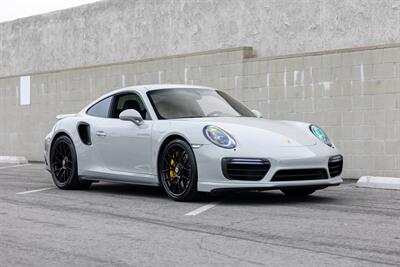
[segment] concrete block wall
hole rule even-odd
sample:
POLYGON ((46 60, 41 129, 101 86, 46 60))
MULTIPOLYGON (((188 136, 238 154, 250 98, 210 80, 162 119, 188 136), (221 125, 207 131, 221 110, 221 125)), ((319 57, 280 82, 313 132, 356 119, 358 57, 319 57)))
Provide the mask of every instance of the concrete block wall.
POLYGON ((270 58, 253 58, 244 60, 243 91, 242 100, 249 106, 259 110, 271 119, 283 119, 304 121, 317 124, 324 128, 334 142, 342 151, 345 158, 345 169, 344 176, 349 177, 359 177, 363 175, 376 175, 400 177, 400 47, 396 45, 379 46, 301 54, 270 58))
POLYGON ((26 156, 29 160, 43 161, 43 139, 53 126, 57 114, 74 113, 78 112, 90 102, 107 92, 127 86, 154 83, 179 83, 207 85, 223 89, 234 96, 241 96, 241 79, 243 71, 243 59, 252 55, 252 48, 236 48, 182 55, 107 65, 103 65, 34 74, 30 74, 31 88, 31 105, 21 106, 19 102, 20 77, 18 76, 0 78, 0 155, 26 156))
POLYGON ((276 119, 299 120, 317 124, 324 128, 343 153, 346 161, 344 176, 352 178, 364 175, 380 175, 400 177, 400 44, 337 50, 263 58, 256 58, 251 47, 242 47, 166 57, 42 73, 31 74, 31 105, 19 106, 19 77, 0 77, 0 120, 2 124, 0 131, 0 155, 26 156, 31 160, 42 160, 43 138, 53 125, 56 114, 77 112, 90 101, 111 90, 126 86, 153 83, 180 83, 205 85, 222 89, 242 101, 250 107, 260 110, 267 118, 276 119))

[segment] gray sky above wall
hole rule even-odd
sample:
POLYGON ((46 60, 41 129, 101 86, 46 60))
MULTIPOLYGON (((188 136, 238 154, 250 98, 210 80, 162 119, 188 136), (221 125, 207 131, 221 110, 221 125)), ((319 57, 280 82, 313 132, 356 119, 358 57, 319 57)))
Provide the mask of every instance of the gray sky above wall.
POLYGON ((91 3, 99 0, 34 0, 36 1, 28 0, 15 0, 11 1, 7 0, 0 0, 0 6, 2 7, 0 10, 0 22, 13 20, 34 15, 50 12, 63 9, 81 5, 91 3))

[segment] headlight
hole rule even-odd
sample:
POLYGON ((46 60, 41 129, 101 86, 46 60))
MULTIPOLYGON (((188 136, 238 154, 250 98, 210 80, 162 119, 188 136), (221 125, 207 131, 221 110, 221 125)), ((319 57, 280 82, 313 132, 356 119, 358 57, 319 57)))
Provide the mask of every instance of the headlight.
POLYGON ((310 125, 310 129, 313 134, 324 143, 329 146, 332 147, 333 147, 333 145, 331 141, 330 141, 328 137, 322 129, 315 125, 310 125))
POLYGON ((220 128, 215 126, 209 125, 204 127, 203 132, 206 138, 213 143, 218 146, 229 149, 236 147, 236 142, 232 136, 231 136, 226 132, 220 128))

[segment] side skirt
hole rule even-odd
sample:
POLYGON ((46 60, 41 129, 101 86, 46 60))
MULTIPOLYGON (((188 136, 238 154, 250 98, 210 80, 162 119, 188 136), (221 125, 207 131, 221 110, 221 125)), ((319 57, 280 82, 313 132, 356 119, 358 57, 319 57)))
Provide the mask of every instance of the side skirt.
POLYGON ((126 184, 141 185, 158 187, 161 185, 157 182, 156 183, 152 182, 145 183, 143 182, 138 182, 130 180, 117 179, 113 179, 98 177, 90 177, 80 176, 79 179, 86 181, 98 182, 102 181, 101 182, 120 183, 126 184))

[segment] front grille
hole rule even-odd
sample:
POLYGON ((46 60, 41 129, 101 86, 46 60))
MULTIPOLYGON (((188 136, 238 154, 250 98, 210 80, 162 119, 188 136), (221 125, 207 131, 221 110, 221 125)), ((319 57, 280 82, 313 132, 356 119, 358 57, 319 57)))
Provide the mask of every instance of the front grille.
POLYGON ((338 156, 334 156, 329 159, 328 167, 329 171, 331 177, 335 177, 341 174, 342 173, 343 165, 343 157, 340 155, 336 155, 338 156))
POLYGON ((236 158, 222 158, 222 170, 225 177, 229 179, 236 180, 240 180, 255 181, 260 180, 266 175, 269 170, 271 165, 269 161, 265 159, 236 158))
POLYGON ((313 180, 328 179, 328 177, 327 173, 325 169, 292 169, 290 170, 281 170, 277 171, 271 180, 271 181, 275 182, 288 181, 296 181, 313 180))

